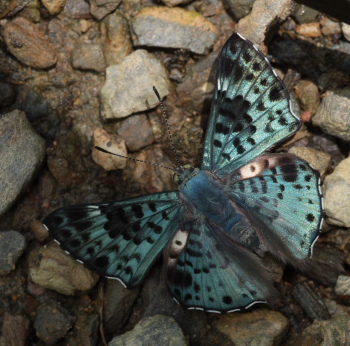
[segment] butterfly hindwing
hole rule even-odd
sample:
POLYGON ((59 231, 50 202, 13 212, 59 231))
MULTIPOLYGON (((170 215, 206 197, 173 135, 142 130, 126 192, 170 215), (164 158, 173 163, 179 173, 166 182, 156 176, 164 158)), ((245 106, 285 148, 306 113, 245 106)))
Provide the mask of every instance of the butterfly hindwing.
POLYGON ((43 221, 53 237, 58 241, 63 249, 67 251, 75 258, 81 261, 88 267, 101 275, 120 279, 129 289, 138 286, 154 261, 178 229, 183 212, 182 204, 178 197, 178 191, 175 192, 161 193, 117 201, 78 205, 61 208, 52 213, 43 221))
POLYGON ((184 223, 177 232, 165 251, 165 276, 169 287, 176 300, 189 308, 201 309, 206 311, 225 312, 239 310, 258 302, 272 301, 275 291, 266 271, 256 255, 236 243, 229 238, 216 227, 212 225, 202 216, 195 221, 184 223))
POLYGON ((317 238, 321 225, 323 210, 320 187, 319 174, 307 162, 290 154, 270 154, 261 156, 239 170, 229 178, 229 192, 256 231, 260 239, 265 245, 268 250, 284 261, 295 265, 311 255, 313 245, 317 238))
POLYGON ((290 97, 281 80, 275 73, 264 55, 257 50, 252 43, 248 41, 238 34, 233 34, 225 44, 220 54, 219 59, 217 77, 209 122, 206 136, 204 153, 202 165, 202 169, 216 171, 219 175, 224 175, 244 165, 280 141, 297 131, 301 124, 300 119, 293 114, 290 107, 290 97))

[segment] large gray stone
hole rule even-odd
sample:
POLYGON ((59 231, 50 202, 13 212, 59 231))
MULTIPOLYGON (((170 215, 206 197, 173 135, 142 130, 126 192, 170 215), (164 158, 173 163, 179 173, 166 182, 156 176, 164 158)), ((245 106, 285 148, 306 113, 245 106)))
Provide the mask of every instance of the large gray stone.
POLYGON ((18 197, 28 186, 35 177, 43 162, 45 151, 45 142, 33 129, 23 112, 16 110, 9 113, 5 114, 0 117, 0 150, 1 154, 0 159, 0 189, 1 193, 0 206, 0 215, 7 211, 15 202, 18 197))

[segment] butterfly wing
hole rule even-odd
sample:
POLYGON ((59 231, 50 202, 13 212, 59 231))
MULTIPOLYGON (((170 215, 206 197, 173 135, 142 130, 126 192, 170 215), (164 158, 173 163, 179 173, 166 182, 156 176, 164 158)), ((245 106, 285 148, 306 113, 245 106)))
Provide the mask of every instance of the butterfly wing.
POLYGON ((66 207, 57 210, 45 218, 44 223, 53 237, 60 243, 61 247, 92 270, 102 275, 119 279, 129 288, 134 288, 140 284, 152 264, 179 227, 183 212, 182 202, 178 199, 180 194, 176 191, 149 195, 124 200, 91 204, 85 204, 66 207))
POLYGON ((217 174, 223 175, 241 167, 274 145, 299 129, 301 122, 291 111, 290 102, 290 97, 284 85, 272 68, 266 57, 255 48, 253 44, 238 34, 233 34, 225 44, 220 54, 218 66, 217 78, 212 105, 209 123, 206 136, 202 166, 202 170, 215 170, 217 174))
POLYGON ((323 209, 319 175, 307 162, 290 154, 272 154, 261 156, 235 172, 227 181, 228 192, 244 215, 255 229, 260 239, 269 251, 284 261, 295 264, 311 255, 313 245, 317 239, 323 216, 323 209))
POLYGON ((214 312, 230 312, 246 308, 258 302, 272 301, 278 295, 258 257, 228 237, 215 226, 209 223, 206 218, 198 215, 198 219, 194 221, 184 222, 165 251, 165 274, 168 286, 176 300, 191 309, 199 309, 214 312))

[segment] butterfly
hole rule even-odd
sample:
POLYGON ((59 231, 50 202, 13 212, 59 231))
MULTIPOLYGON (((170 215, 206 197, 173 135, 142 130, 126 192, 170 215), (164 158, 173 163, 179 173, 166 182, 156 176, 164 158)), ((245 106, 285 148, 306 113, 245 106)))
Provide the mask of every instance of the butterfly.
POLYGON ((219 56, 216 83, 206 135, 202 164, 200 169, 187 166, 175 166, 178 191, 157 193, 122 200, 64 207, 47 216, 43 223, 61 247, 92 270, 106 277, 118 279, 125 287, 132 289, 140 285, 159 255, 163 252, 164 264, 164 278, 175 300, 188 308, 216 312, 231 312, 245 309, 257 303, 268 303, 274 301, 276 292, 269 273, 261 262, 261 253, 268 251, 284 262, 298 266, 310 257, 322 223, 323 208, 319 174, 305 161, 291 154, 264 153, 270 148, 294 133, 301 127, 301 120, 292 112, 290 97, 283 83, 274 71, 266 57, 250 42, 236 32, 228 39, 219 56))

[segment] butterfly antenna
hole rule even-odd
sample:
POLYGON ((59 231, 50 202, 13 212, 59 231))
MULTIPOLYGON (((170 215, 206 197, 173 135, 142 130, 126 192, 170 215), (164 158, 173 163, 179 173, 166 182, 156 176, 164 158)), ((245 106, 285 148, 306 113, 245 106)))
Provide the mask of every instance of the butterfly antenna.
POLYGON ((165 168, 169 170, 176 171, 175 169, 170 167, 155 163, 138 159, 121 155, 119 154, 113 153, 102 148, 97 146, 94 147, 94 148, 102 152, 113 155, 119 157, 124 158, 138 162, 145 163, 160 167, 165 168))
POLYGON ((172 138, 172 133, 171 135, 170 127, 168 121, 167 115, 158 91, 155 86, 153 86, 153 90, 156 95, 156 96, 158 99, 163 112, 163 114, 166 124, 168 132, 168 135, 171 143, 172 149, 174 153, 176 159, 177 165, 177 167, 182 167, 182 165, 181 165, 176 151, 174 145, 172 138))

